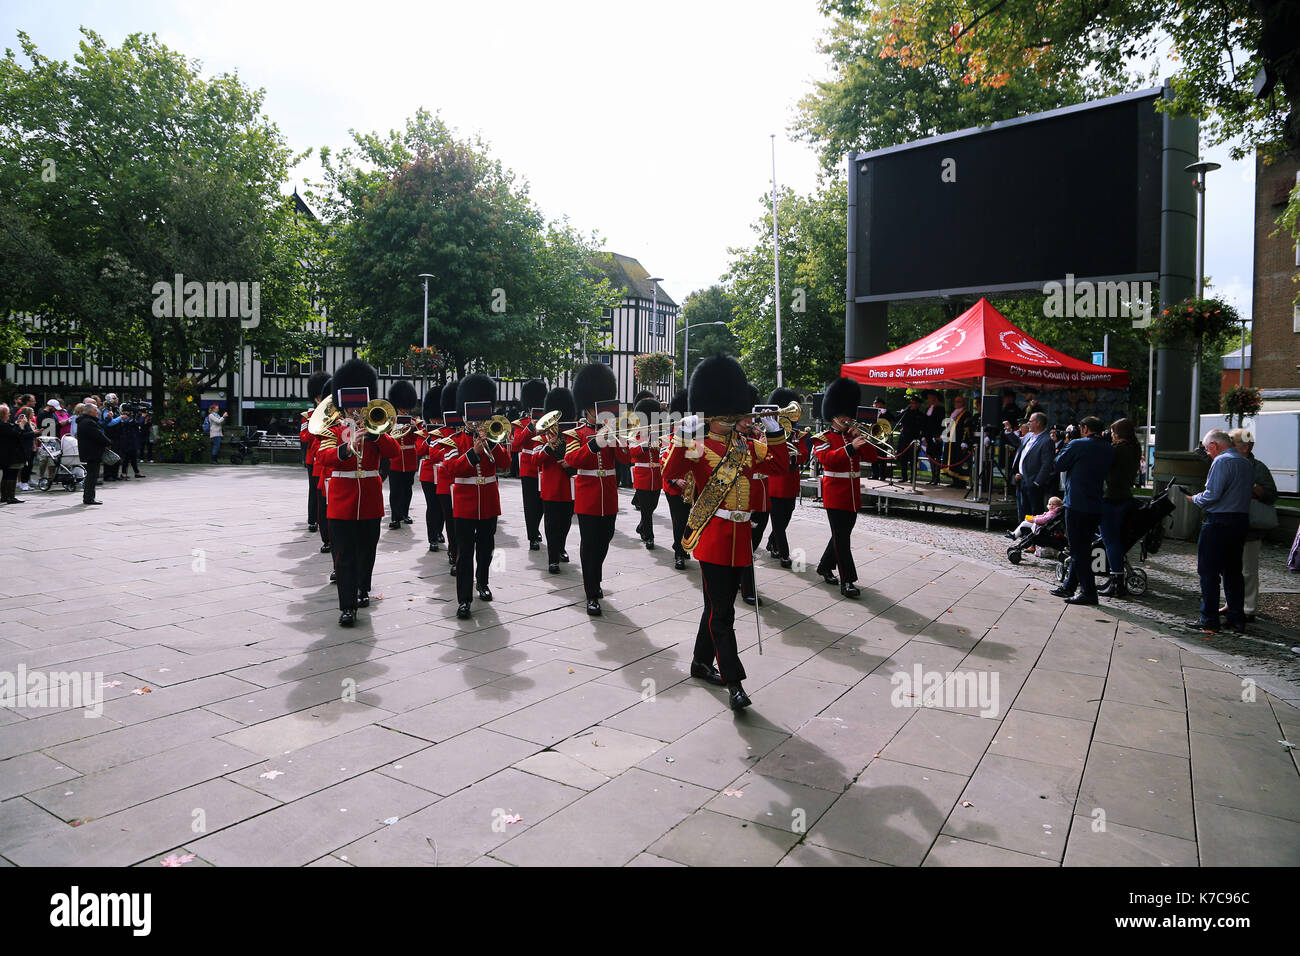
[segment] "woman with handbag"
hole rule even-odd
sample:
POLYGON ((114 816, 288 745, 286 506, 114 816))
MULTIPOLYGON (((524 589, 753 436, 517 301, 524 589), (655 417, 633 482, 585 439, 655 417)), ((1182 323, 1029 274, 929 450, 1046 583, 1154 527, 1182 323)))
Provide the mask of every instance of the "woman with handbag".
POLYGON ((1249 509, 1249 525, 1243 551, 1243 574, 1245 585, 1244 610, 1245 619, 1248 623, 1253 621, 1256 613, 1259 588, 1259 560, 1263 539, 1269 530, 1277 527, 1278 521, 1275 503, 1277 496, 1277 487, 1269 468, 1253 455, 1253 434, 1247 429, 1238 428, 1231 431, 1230 436, 1238 452, 1250 461, 1255 471, 1253 494, 1249 509))
POLYGON ((1100 532, 1107 558, 1109 582, 1097 592, 1104 596, 1127 597, 1124 560, 1127 549, 1124 542, 1124 524, 1133 505, 1133 490, 1140 463, 1134 426, 1128 418, 1120 418, 1111 425, 1113 455, 1112 462, 1105 479, 1103 501, 1103 513, 1100 532))

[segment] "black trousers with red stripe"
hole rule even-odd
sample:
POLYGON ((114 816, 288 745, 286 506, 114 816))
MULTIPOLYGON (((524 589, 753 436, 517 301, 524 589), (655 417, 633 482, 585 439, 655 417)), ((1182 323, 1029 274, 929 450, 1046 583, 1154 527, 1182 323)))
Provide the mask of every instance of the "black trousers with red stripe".
POLYGON ((336 583, 340 610, 353 609, 357 607, 358 592, 369 593, 380 533, 380 518, 358 520, 330 519, 336 575, 336 583))
POLYGON ((688 557, 687 553, 682 546, 682 537, 685 532, 686 524, 690 508, 684 501, 681 495, 671 494, 666 494, 672 525, 673 537, 673 549, 675 556, 688 557))
POLYGON ((390 521, 400 521, 410 517, 409 512, 416 472, 390 471, 388 480, 389 488, 390 521))
POLYGON ((735 600, 743 579, 753 568, 718 565, 701 561, 699 565, 701 571, 704 605, 694 650, 694 661, 706 664, 716 660, 719 671, 724 681, 733 682, 744 680, 746 675, 739 658, 735 629, 735 600))
POLYGON ((856 568, 851 551, 851 533, 858 516, 857 512, 844 509, 833 509, 827 508, 826 513, 830 525, 831 537, 824 551, 817 568, 817 574, 823 574, 838 569, 841 585, 853 584, 857 578, 856 568))
POLYGON ((309 484, 309 489, 307 509, 307 521, 308 525, 316 525, 318 522, 318 504, 320 500, 319 490, 315 476, 312 475, 311 466, 305 466, 309 484))
POLYGON ((578 514, 580 538, 580 560, 586 597, 589 601, 596 599, 600 593, 604 562, 615 530, 615 515, 602 516, 578 514))
POLYGON ((772 497, 771 502, 771 532, 768 539, 768 548, 780 559, 789 560, 789 545, 787 535, 787 530, 797 501, 793 498, 772 497))
POLYGON ((654 542, 653 516, 657 508, 661 493, 659 490, 652 490, 644 489, 635 491, 635 503, 640 515, 637 531, 642 541, 654 542))
POLYGON ((447 542, 448 559, 450 564, 455 565, 459 554, 456 531, 456 521, 454 517, 452 497, 449 493, 437 495, 441 505, 447 542))
POLYGON ((543 504, 539 490, 539 479, 535 476, 521 476, 520 480, 522 489, 523 509, 527 538, 529 543, 542 539, 540 527, 543 516, 543 504))
MULTIPOLYGON (((769 512, 751 512, 751 551, 756 550, 769 521, 769 512)), ((748 568, 742 580, 741 593, 746 597, 755 597, 755 585, 754 568, 752 563, 748 568)))
POLYGON ((544 518, 545 535, 548 557, 548 564, 560 564, 560 555, 567 553, 567 539, 572 523, 574 505, 572 501, 544 501, 542 503, 544 518))
POLYGON ((480 519, 456 518, 455 523, 459 554, 457 561, 457 593, 458 603, 467 604, 471 602, 474 584, 485 589, 489 584, 489 575, 494 547, 497 517, 480 519))
POLYGON ((436 492, 436 483, 431 481, 422 481, 420 483, 426 503, 426 531, 429 544, 433 544, 443 530, 444 522, 441 505, 436 492))

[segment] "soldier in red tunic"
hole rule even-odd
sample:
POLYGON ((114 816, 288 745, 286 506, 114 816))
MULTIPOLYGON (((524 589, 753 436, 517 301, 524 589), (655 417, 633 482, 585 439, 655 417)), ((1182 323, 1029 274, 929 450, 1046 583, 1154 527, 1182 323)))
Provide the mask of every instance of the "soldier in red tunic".
POLYGON ((315 437, 308 430, 308 425, 312 412, 322 400, 327 391, 330 375, 325 372, 316 372, 308 378, 307 393, 312 403, 312 408, 302 413, 300 425, 300 442, 304 458, 304 465, 308 475, 309 490, 308 494, 307 519, 309 533, 316 533, 319 526, 325 526, 326 530, 321 530, 323 544, 328 541, 327 521, 320 511, 320 493, 314 471, 314 455, 315 437))
POLYGON ((452 498, 459 554, 457 560, 457 618, 470 618, 473 585, 476 581, 479 600, 490 602, 493 598, 489 585, 489 573, 495 542, 497 519, 501 512, 498 481, 498 475, 510 472, 510 454, 504 442, 486 442, 465 407, 474 403, 487 403, 489 412, 496 399, 496 385, 488 376, 473 372, 461 380, 457 388, 457 405, 465 416, 467 430, 454 436, 456 450, 449 449, 440 467, 452 479, 452 498))
MULTIPOLYGON (((378 469, 381 458, 394 458, 399 454, 397 443, 386 434, 371 435, 362 427, 358 418, 349 417, 321 437, 317 458, 330 470, 327 509, 336 559, 337 587, 341 612, 339 622, 343 626, 353 626, 357 607, 369 607, 369 591, 384 509, 382 484, 378 469)), ((379 391, 375 369, 359 359, 351 359, 335 372, 332 381, 336 405, 354 415, 360 411, 360 407, 350 406, 342 390, 363 390, 372 397, 379 391)))
POLYGON ((561 422, 551 433, 550 442, 543 438, 542 451, 538 456, 539 478, 539 493, 542 501, 549 573, 560 573, 560 563, 568 563, 567 536, 571 528, 574 508, 573 501, 573 480, 576 470, 564 461, 567 440, 562 432, 577 428, 576 411, 572 394, 568 388, 559 387, 549 390, 544 403, 543 412, 560 411, 561 422))
POLYGON ((734 626, 736 594, 752 566, 753 549, 749 509, 755 473, 771 475, 789 466, 783 431, 774 418, 763 419, 767 442, 746 438, 736 427, 747 427, 753 414, 744 372, 734 358, 718 355, 701 361, 690 379, 689 406, 698 418, 688 418, 676 430, 664 473, 670 480, 692 475, 697 491, 685 538, 701 568, 704 605, 691 664, 691 675, 728 688, 729 705, 736 711, 751 704, 741 684, 746 675, 738 655, 734 626), (702 421, 707 431, 698 440, 689 436, 702 421))
POLYGON ((436 479, 437 463, 431 456, 430 443, 442 435, 442 428, 440 404, 440 389, 431 388, 426 391, 422 404, 422 434, 417 434, 415 451, 420 460, 418 476, 426 504, 426 529, 430 552, 438 552, 440 544, 444 542, 443 529, 444 522, 441 505, 438 499, 436 479))
MULTIPOLYGON (((789 462, 788 467, 779 473, 771 475, 766 482, 770 499, 771 529, 766 550, 780 561, 781 567, 792 568, 787 535, 787 530, 797 500, 801 495, 800 476, 800 463, 808 460, 810 445, 807 435, 803 435, 799 440, 787 442, 789 462)), ((770 395, 767 403, 781 409, 793 402, 798 402, 802 399, 797 392, 787 388, 777 388, 770 395)))
MULTIPOLYGON (((412 524, 409 512, 415 478, 419 467, 419 456, 416 451, 417 436, 412 428, 396 440, 401 453, 391 463, 389 473, 390 530, 401 528, 403 523, 412 524)), ((388 400, 399 416, 409 418, 418 400, 414 386, 409 381, 401 380, 389 387, 388 400)))
POLYGON ((857 574, 851 551, 851 535, 861 503, 860 461, 876 461, 877 454, 874 448, 852 428, 860 401, 860 386, 856 381, 841 377, 826 388, 822 405, 823 418, 831 422, 832 428, 818 437, 811 452, 822 467, 821 482, 823 503, 831 529, 831 536, 816 570, 828 584, 839 584, 841 595, 855 599, 861 594, 855 584, 857 574), (838 580, 833 573, 837 568, 840 576, 838 580))
MULTIPOLYGON (((684 570, 689 555, 682 545, 682 538, 690 505, 686 497, 687 482, 685 478, 669 479, 665 473, 662 486, 667 500, 673 531, 674 566, 676 570, 684 570)), ((682 389, 677 391, 669 403, 669 413, 679 420, 687 414, 687 389, 682 389)), ((671 443, 664 443, 661 455, 661 463, 666 461, 671 449, 671 443)))
POLYGON ((578 516, 580 539, 580 558, 589 615, 598 616, 602 611, 599 601, 604 594, 601 586, 603 565, 614 531, 619 503, 615 465, 619 463, 630 465, 631 459, 626 446, 611 437, 612 420, 598 424, 597 405, 617 402, 617 380, 612 370, 602 363, 592 363, 582 368, 575 377, 573 387, 575 406, 583 418, 567 445, 565 460, 575 471, 575 512, 578 516))
MULTIPOLYGON (((635 504, 640 514, 640 521, 636 530, 647 550, 654 550, 653 516, 658 504, 662 487, 662 447, 657 432, 647 432, 638 436, 629 444, 635 504)), ((656 398, 646 398, 637 402, 634 407, 644 425, 658 424, 663 408, 656 398)))
POLYGON ((523 385, 520 394, 522 417, 515 429, 510 451, 518 456, 518 472, 521 484, 525 527, 530 549, 535 551, 540 549, 541 537, 542 505, 538 485, 538 460, 542 450, 542 443, 536 440, 531 427, 533 419, 531 412, 543 406, 547 393, 547 384, 543 381, 534 378, 523 385))
MULTIPOLYGON (((433 441, 429 446, 430 457, 435 467, 437 497, 441 506, 446 534, 450 575, 456 577, 458 573, 457 563, 459 552, 455 522, 452 489, 454 484, 449 471, 442 464, 448 453, 455 454, 452 449, 433 441)), ((454 380, 443 387, 440 398, 440 405, 444 419, 444 427, 439 437, 453 437, 461 431, 463 419, 456 403, 458 381, 454 380)))

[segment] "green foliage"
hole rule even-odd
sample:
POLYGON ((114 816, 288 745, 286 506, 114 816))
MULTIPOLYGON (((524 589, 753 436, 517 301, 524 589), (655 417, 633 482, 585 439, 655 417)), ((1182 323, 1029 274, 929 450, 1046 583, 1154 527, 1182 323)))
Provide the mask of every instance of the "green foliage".
POLYGON ((0 365, 15 364, 21 360, 24 352, 29 346, 29 342, 24 333, 24 326, 13 313, 0 313, 0 365))
POLYGON ((1166 308, 1154 317, 1147 331, 1150 341, 1159 347, 1176 347, 1198 342, 1206 337, 1218 338, 1232 332, 1240 323, 1240 317, 1233 306, 1217 298, 1203 299, 1192 297, 1166 308))
POLYGON ((656 386, 661 382, 672 382, 675 363, 672 355, 665 352, 657 352, 638 355, 634 359, 634 366, 637 382, 644 387, 656 386))
POLYGON ((166 382, 167 396, 162 417, 155 418, 159 427, 159 433, 155 448, 155 453, 161 461, 187 462, 199 461, 209 440, 202 430, 203 412, 200 405, 202 387, 195 379, 187 377, 173 377, 166 382))
POLYGON ((1230 422, 1235 416, 1237 427, 1241 427, 1245 417, 1258 414, 1262 407, 1262 396, 1259 389, 1249 386, 1234 386, 1222 395, 1220 410, 1230 422))
POLYGON ((22 57, 10 49, 0 64, 0 313, 24 311, 39 315, 46 331, 81 333, 92 359, 107 356, 126 366, 152 367, 156 382, 189 366, 191 354, 207 350, 217 357, 204 376, 207 383, 222 375, 242 331, 236 318, 155 317, 153 285, 183 274, 187 282, 260 282, 260 322, 243 334, 264 355, 302 354, 315 342, 302 327, 312 315, 303 261, 311 257, 312 233, 298 224, 292 205, 279 194, 292 157, 277 128, 261 112, 263 92, 250 90, 230 74, 203 79, 198 63, 165 47, 152 35, 132 34, 116 49, 85 27, 75 65, 47 59, 25 33, 19 33, 22 57))
MULTIPOLYGON (((815 390, 838 373, 843 360, 845 304, 846 219, 847 191, 843 178, 824 178, 815 192, 805 198, 785 189, 778 197, 782 323, 782 355, 784 384, 795 389, 815 390)), ((731 326, 740 347, 740 362, 761 394, 775 386, 776 347, 771 204, 753 227, 757 241, 753 247, 728 250, 733 258, 724 282, 735 313, 731 326)))
POLYGON ((491 157, 480 140, 457 140, 441 120, 421 109, 401 133, 353 135, 354 145, 337 155, 321 150, 330 191, 319 198, 331 225, 331 314, 338 325, 370 343, 376 355, 400 356, 423 337, 424 285, 417 275, 429 272, 429 336, 459 376, 472 364, 511 377, 553 374, 570 361, 573 344, 582 340, 581 320, 598 323, 602 308, 616 304, 620 295, 599 272, 601 254, 565 222, 547 223, 514 175, 491 157))
POLYGON ((733 303, 724 287, 716 284, 705 289, 694 291, 687 296, 682 305, 680 326, 675 349, 677 367, 686 370, 685 356, 687 333, 683 331, 689 323, 691 368, 707 357, 718 355, 738 355, 739 347, 736 337, 728 326, 735 318, 733 303))

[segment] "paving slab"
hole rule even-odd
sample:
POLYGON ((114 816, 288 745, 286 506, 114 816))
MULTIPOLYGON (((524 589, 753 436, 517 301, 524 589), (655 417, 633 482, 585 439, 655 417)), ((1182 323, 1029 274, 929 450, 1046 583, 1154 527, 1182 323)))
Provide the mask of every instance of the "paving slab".
POLYGON ((798 835, 786 831, 744 822, 727 815, 702 810, 693 814, 649 848, 650 853, 690 866, 775 866, 798 840, 798 835))

